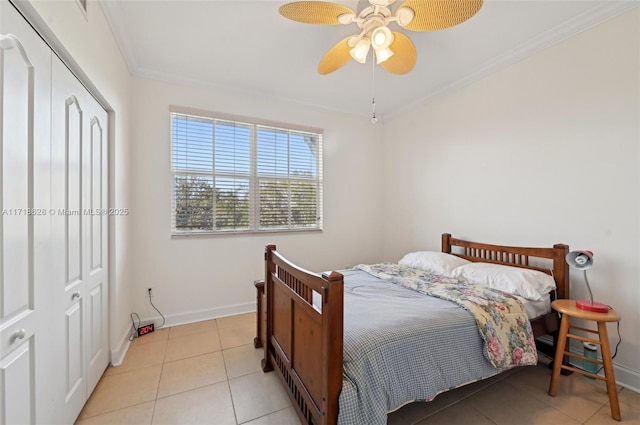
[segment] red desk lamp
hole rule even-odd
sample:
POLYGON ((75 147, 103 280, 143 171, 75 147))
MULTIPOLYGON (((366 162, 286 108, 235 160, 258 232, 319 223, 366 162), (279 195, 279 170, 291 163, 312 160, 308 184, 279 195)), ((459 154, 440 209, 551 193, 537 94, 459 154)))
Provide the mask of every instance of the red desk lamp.
POLYGON ((589 293, 589 300, 576 300, 576 307, 583 310, 602 313, 607 313, 610 308, 606 305, 598 302, 594 302, 587 276, 586 270, 590 268, 593 264, 593 253, 590 251, 570 251, 565 258, 566 262, 572 267, 578 270, 583 270, 585 282, 589 293))

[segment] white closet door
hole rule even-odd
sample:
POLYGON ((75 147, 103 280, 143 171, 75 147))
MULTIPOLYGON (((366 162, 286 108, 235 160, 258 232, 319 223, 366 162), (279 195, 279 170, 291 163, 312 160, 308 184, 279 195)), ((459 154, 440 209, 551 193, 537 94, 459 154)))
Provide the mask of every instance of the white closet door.
POLYGON ((50 78, 51 54, 49 49, 7 1, 0 4, 0 211, 0 328, 0 424, 33 424, 47 419, 37 417, 37 410, 46 411, 48 399, 42 400, 43 409, 37 409, 36 400, 49 386, 50 382, 39 372, 48 370, 50 357, 39 348, 48 345, 48 324, 46 318, 51 304, 50 295, 47 290, 51 278, 48 260, 46 254, 49 248, 49 155, 50 78))
POLYGON ((83 87, 55 55, 52 60, 52 101, 51 105, 52 180, 52 209, 56 212, 52 219, 52 241, 55 247, 52 253, 53 257, 56 292, 55 303, 56 307, 54 328, 60 345, 57 358, 59 371, 57 378, 59 385, 58 394, 63 397, 58 402, 63 422, 73 423, 87 399, 85 344, 83 324, 87 317, 86 282, 86 268, 84 264, 83 250, 85 249, 83 220, 85 172, 83 168, 85 97, 83 87))
POLYGON ((52 221, 52 241, 59 248, 54 250, 56 280, 60 298, 57 303, 59 327, 63 332, 58 338, 63 343, 59 367, 60 394, 64 394, 62 422, 73 423, 109 363, 108 320, 108 229, 107 143, 108 115, 56 56, 52 59, 52 157, 52 206, 57 212, 52 221))
POLYGON ((108 328, 108 237, 107 114, 8 1, 0 0, 0 354, 0 425, 46 423, 73 423, 109 363, 108 328))
POLYGON ((90 212, 84 215, 86 234, 86 248, 83 252, 86 272, 86 295, 85 344, 87 368, 87 382, 88 394, 92 392, 107 366, 109 361, 108 322, 108 268, 107 264, 108 244, 108 235, 107 231, 108 215, 107 134, 107 112, 87 93, 86 102, 84 145, 85 182, 84 203, 90 212))

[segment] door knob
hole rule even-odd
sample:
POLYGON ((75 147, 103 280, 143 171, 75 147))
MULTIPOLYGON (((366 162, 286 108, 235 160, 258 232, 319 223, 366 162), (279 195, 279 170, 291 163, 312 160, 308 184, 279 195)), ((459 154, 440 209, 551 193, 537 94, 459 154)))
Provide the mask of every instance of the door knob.
POLYGON ((10 339, 10 341, 12 344, 15 340, 20 339, 20 340, 24 338, 26 335, 26 331, 24 328, 14 332, 10 339))
POLYGON ((77 298, 80 298, 80 293, 81 292, 77 291, 73 293, 71 299, 73 300, 77 298))

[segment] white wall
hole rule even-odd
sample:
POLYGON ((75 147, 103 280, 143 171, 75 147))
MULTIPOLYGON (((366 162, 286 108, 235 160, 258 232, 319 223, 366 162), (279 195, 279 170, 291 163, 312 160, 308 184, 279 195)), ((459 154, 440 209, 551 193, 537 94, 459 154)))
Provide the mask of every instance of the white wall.
MULTIPOLYGON (((471 85, 376 127, 361 119, 216 89, 193 88, 130 77, 98 3, 90 0, 88 18, 83 17, 75 1, 29 0, 29 3, 86 74, 112 109, 111 205, 130 208, 132 215, 111 221, 111 345, 116 351, 129 325, 129 313, 136 310, 144 317, 154 316, 146 298, 146 287, 154 287, 155 303, 174 323, 253 309, 253 280, 263 276, 262 252, 265 243, 272 242, 295 261, 312 270, 340 268, 357 263, 396 259, 409 250, 424 248, 439 249, 440 232, 501 244, 550 245, 561 241, 576 249, 593 249, 596 262, 589 275, 596 299, 613 305, 622 315, 623 343, 616 361, 619 380, 640 389, 640 314, 633 303, 640 300, 640 221, 639 38, 639 14, 637 10, 597 27, 471 85), (288 235, 230 236, 182 239, 170 239, 169 104, 212 110, 325 128, 325 228, 323 232, 288 235)), ((586 296, 581 277, 574 275, 573 297, 586 296)))
MULTIPOLYGON (((130 127, 129 97, 131 77, 99 3, 94 0, 89 0, 86 17, 82 12, 76 1, 60 0, 31 0, 17 2, 38 28, 51 41, 59 42, 70 56, 78 69, 83 73, 97 90, 98 96, 108 103, 110 111, 110 138, 109 142, 110 182, 110 206, 123 208, 130 207, 129 163, 130 127)), ((111 217, 110 224, 110 342, 112 352, 116 357, 122 354, 122 346, 130 326, 131 295, 129 264, 131 254, 129 240, 128 217, 111 217)), ((111 358, 116 362, 121 359, 111 358)))
POLYGON ((131 205, 131 225, 134 242, 134 310, 144 317, 158 317, 147 300, 147 287, 153 287, 155 305, 167 316, 170 324, 255 310, 255 290, 253 281, 264 277, 264 244, 273 243, 296 263, 313 271, 344 268, 357 263, 379 261, 382 253, 380 228, 382 203, 379 196, 381 159, 379 154, 381 127, 372 125, 368 119, 351 117, 293 104, 210 88, 198 88, 136 78, 133 85, 133 105, 132 109, 133 137, 131 190, 135 195, 131 205), (184 106, 320 128, 324 128, 324 230, 320 233, 208 236, 171 239, 171 190, 169 105, 184 106))
MULTIPOLYGON (((613 306, 622 315, 621 330, 623 341, 615 360, 617 379, 636 389, 640 388, 640 250, 640 44, 640 12, 636 9, 461 89, 388 121, 385 126, 384 223, 385 257, 392 260, 413 249, 439 249, 441 232, 449 232, 458 237, 499 244, 550 246, 555 243, 567 243, 573 249, 591 249, 595 254, 595 264, 588 274, 595 299, 613 306)), ((581 274, 572 274, 572 298, 586 297, 586 292, 581 274)), ((612 343, 618 342, 613 325, 609 329, 612 343)))

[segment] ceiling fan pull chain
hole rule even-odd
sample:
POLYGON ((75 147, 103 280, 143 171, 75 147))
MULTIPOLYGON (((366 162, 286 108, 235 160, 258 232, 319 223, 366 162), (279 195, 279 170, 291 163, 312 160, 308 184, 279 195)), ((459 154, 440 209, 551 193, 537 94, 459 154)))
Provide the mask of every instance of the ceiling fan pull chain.
POLYGON ((375 113, 375 98, 373 98, 372 101, 372 115, 371 122, 374 124, 376 124, 378 120, 375 113))
MULTIPOLYGON (((375 125, 378 121, 375 111, 375 71, 376 61, 372 59, 372 115, 371 122, 375 125)), ((372 51, 372 56, 374 56, 374 54, 372 51)))

